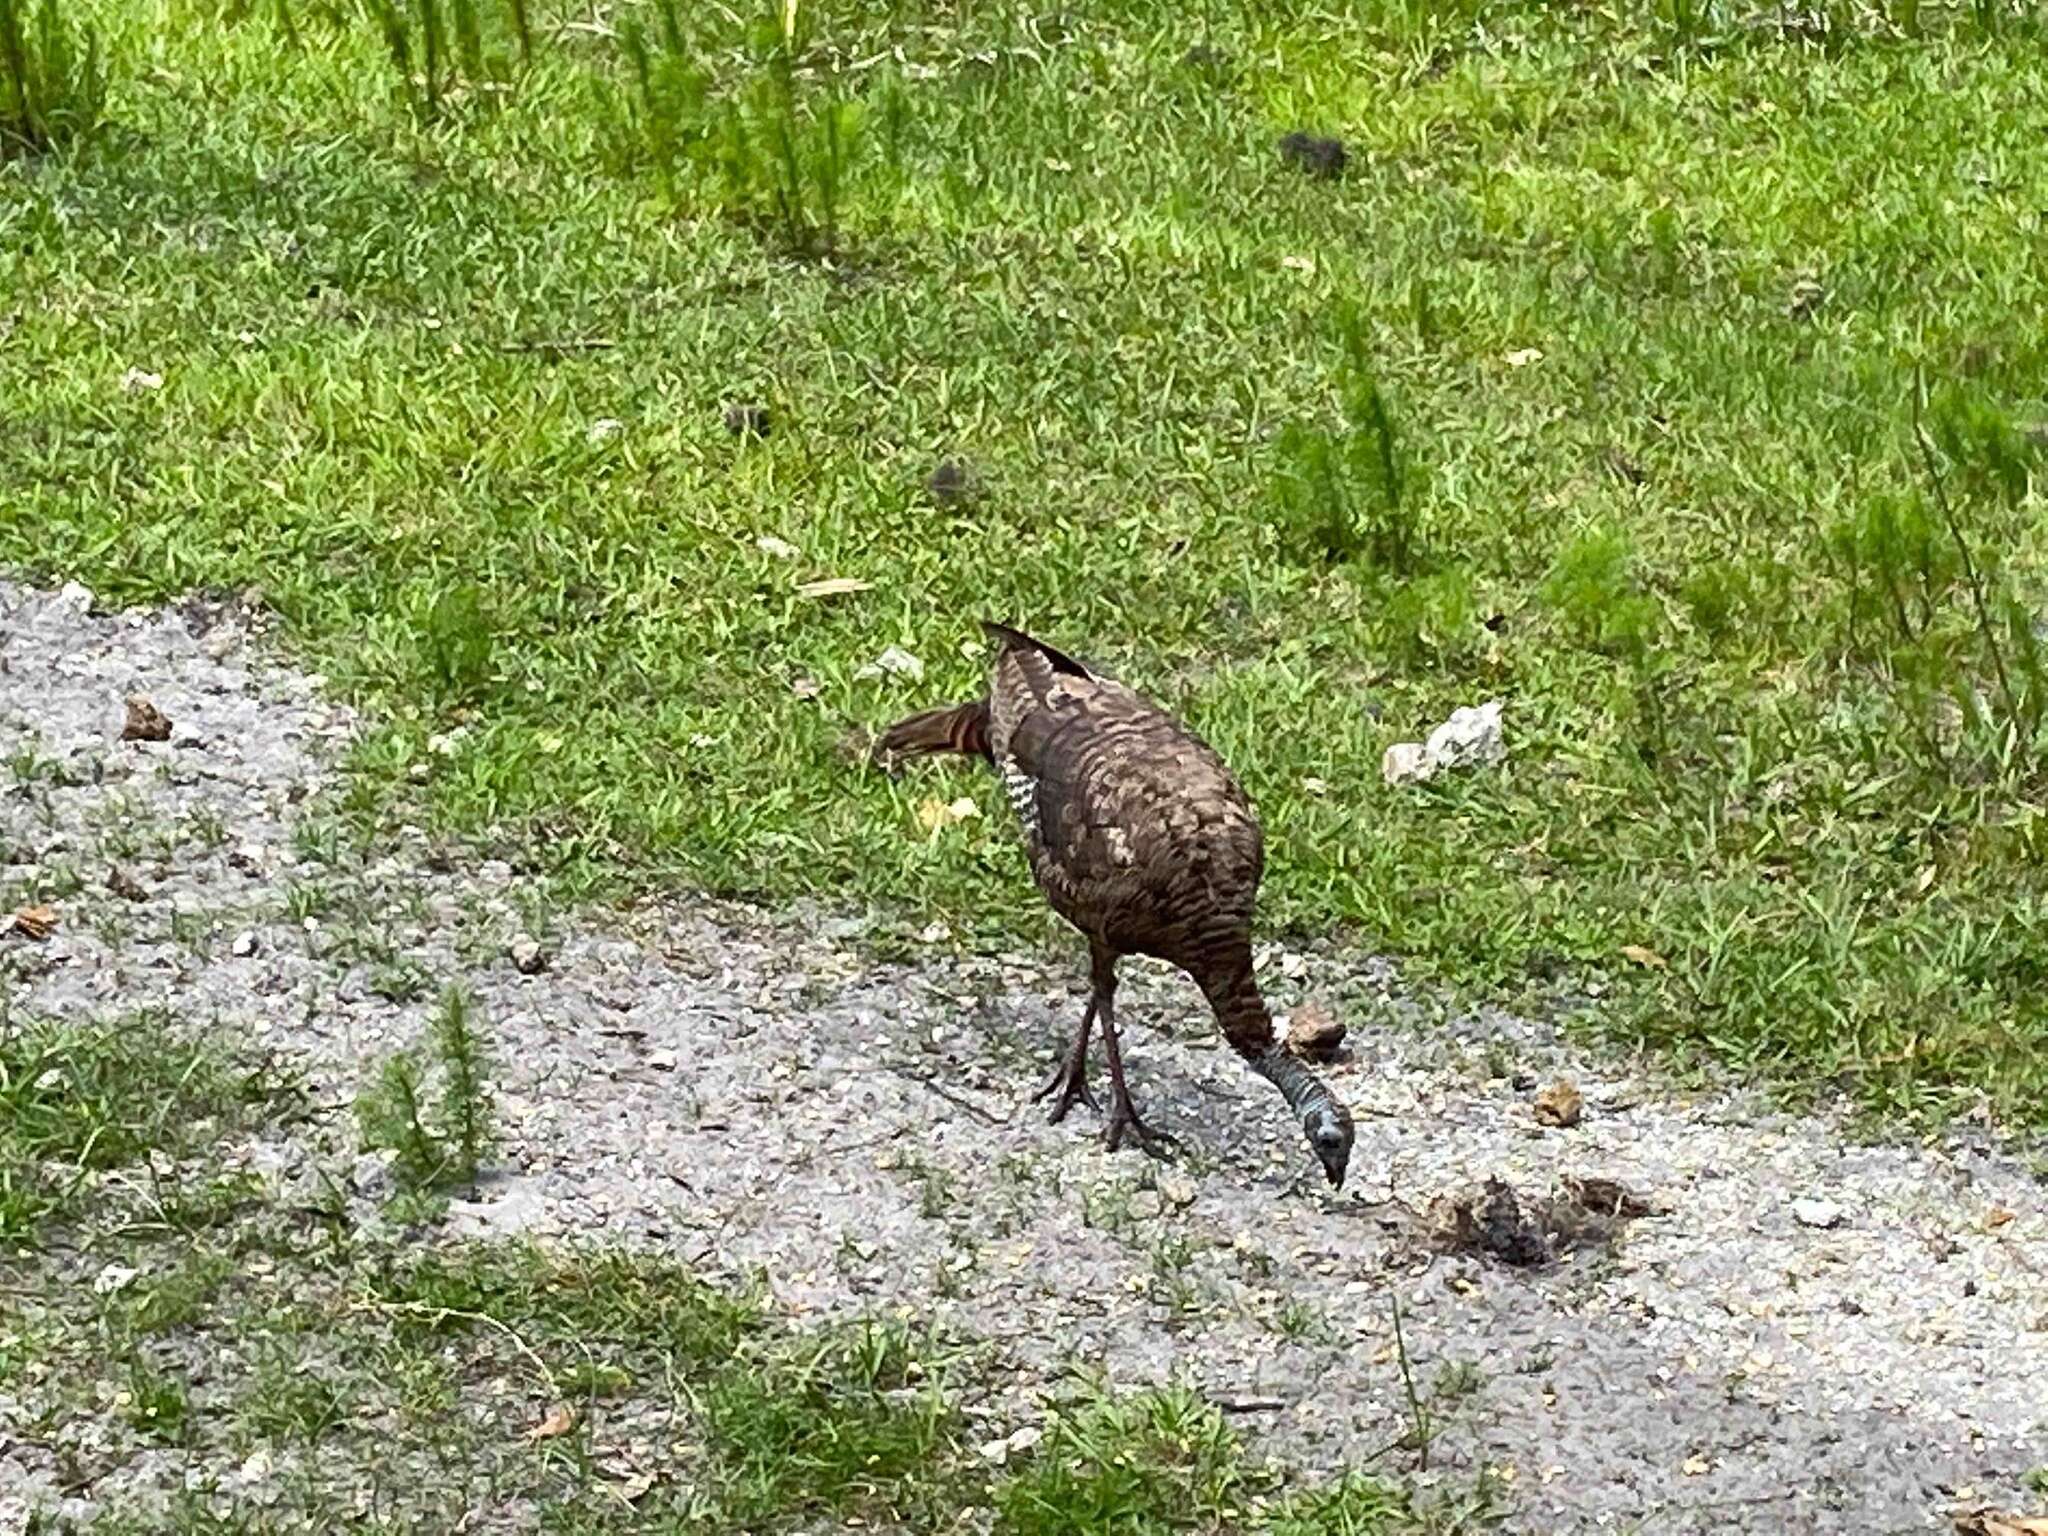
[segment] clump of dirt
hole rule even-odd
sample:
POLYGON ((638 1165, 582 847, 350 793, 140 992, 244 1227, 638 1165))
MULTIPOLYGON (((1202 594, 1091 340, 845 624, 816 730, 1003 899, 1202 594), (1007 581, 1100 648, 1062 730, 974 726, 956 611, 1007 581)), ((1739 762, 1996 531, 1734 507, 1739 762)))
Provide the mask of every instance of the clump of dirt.
POLYGON ((1515 1268, 1534 1268, 1548 1264, 1553 1256, 1545 1231, 1523 1210, 1519 1197, 1505 1179, 1489 1178, 1480 1190, 1439 1197, 1431 1207, 1437 1245, 1445 1251, 1488 1254, 1515 1268))
POLYGON ((1337 1058, 1347 1034, 1347 1026, 1327 1005, 1317 1000, 1308 1000, 1296 1009, 1291 1017, 1285 1039, 1286 1048, 1294 1054, 1315 1062, 1328 1063, 1337 1058))
POLYGON ((1568 1079, 1560 1078, 1538 1092, 1533 1101, 1532 1110, 1537 1123, 1551 1128, 1567 1128, 1578 1124, 1583 1114, 1583 1097, 1576 1085, 1568 1079))
POLYGON ((138 693, 127 697, 125 704, 126 713, 121 735, 122 741, 138 741, 161 742, 168 741, 172 733, 172 723, 168 716, 149 699, 138 693))
POLYGON ((724 424, 727 432, 735 437, 761 439, 770 435, 772 423, 770 410, 766 404, 751 401, 729 403, 724 413, 724 424))
POLYGON ((969 505, 978 498, 979 480, 970 468, 958 460, 946 459, 937 465, 928 478, 926 488, 931 500, 942 509, 955 510, 969 505))
POLYGON ((1615 1179, 1600 1177, 1565 1176, 1551 1195, 1526 1204, 1509 1183, 1495 1176, 1477 1190, 1439 1197, 1430 1210, 1436 1247, 1445 1252, 1485 1254, 1515 1268, 1541 1268, 1575 1249, 1610 1246, 1630 1221, 1663 1213, 1660 1208, 1615 1179))
POLYGON ((1281 138, 1279 146, 1283 160, 1316 179, 1334 180, 1343 174, 1348 158, 1344 145, 1336 138, 1314 136, 1302 131, 1294 131, 1281 138))

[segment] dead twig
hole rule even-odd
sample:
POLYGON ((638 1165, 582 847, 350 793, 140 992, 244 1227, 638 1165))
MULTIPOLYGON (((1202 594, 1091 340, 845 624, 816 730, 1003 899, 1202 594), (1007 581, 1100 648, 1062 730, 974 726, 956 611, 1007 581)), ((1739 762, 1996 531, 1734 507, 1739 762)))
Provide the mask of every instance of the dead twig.
POLYGON ((1214 1404, 1224 1414, 1246 1414, 1282 1411, 1287 1405, 1284 1399, 1268 1396, 1248 1396, 1219 1399, 1214 1404))
POLYGON ((1991 659, 2007 713, 2008 724, 2016 730, 2022 725, 2022 714, 1990 616, 1983 582, 1959 519, 1952 504, 1923 420, 1925 387, 1924 375, 1917 370, 1912 400, 1912 428, 1929 479, 1931 491, 1958 552, 1980 634, 1991 659))
POLYGON ((500 351, 522 354, 544 353, 558 355, 595 352, 613 349, 618 344, 615 339, 603 337, 518 338, 501 345, 500 351))

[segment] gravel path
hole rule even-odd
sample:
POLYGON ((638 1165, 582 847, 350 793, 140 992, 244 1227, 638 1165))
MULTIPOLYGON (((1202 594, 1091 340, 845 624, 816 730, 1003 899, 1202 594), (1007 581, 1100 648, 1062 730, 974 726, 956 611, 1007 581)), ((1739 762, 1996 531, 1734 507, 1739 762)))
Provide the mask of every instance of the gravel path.
MULTIPOLYGON (((1038 1391, 1078 1366, 1125 1386, 1181 1373, 1233 1408, 1256 1441, 1301 1467, 1329 1468, 1389 1445, 1409 1424, 1392 1325, 1397 1294, 1414 1375, 1440 1417, 1425 1480, 1457 1487, 1490 1468, 1521 1531, 1944 1530, 1959 1506, 2028 1503, 2020 1481, 2048 1456, 2048 1200, 2025 1159, 1959 1138, 1934 1147, 1859 1146, 1831 1118, 1778 1115, 1740 1097, 1678 1094, 1613 1062, 1581 1058, 1539 1026, 1494 1013, 1436 1019, 1380 963, 1274 948, 1262 960, 1276 1000, 1340 998, 1352 1047, 1332 1078, 1359 1115, 1352 1188, 1329 1196, 1275 1097, 1212 1038, 1194 989, 1164 971, 1132 966, 1121 1007, 1140 1105, 1188 1147, 1175 1166, 1100 1151, 1091 1114, 1051 1128, 1024 1096, 1081 1006, 1079 966, 955 957, 940 939, 916 966, 871 959, 854 918, 676 902, 534 923, 543 903, 510 869, 403 834, 365 859, 323 849, 321 795, 353 722, 269 652, 233 604, 103 617, 79 587, 50 595, 0 583, 0 760, 54 759, 57 780, 0 782, 0 880, 9 893, 68 868, 84 880, 48 941, 0 937, 0 981, 27 1010, 99 1014, 150 1003, 290 1056, 338 1101, 424 1026, 438 985, 459 978, 479 997, 495 1043, 507 1152, 479 1201, 453 1207, 456 1231, 597 1237, 668 1246, 713 1268, 760 1269, 788 1307, 822 1314, 900 1305, 992 1340, 1004 1364, 982 1404, 996 1436, 1030 1421, 1038 1391), (1601 1224, 1547 1265, 1524 1269, 1446 1237, 1445 1207, 1495 1176, 1532 1208, 1588 1176, 1616 1180, 1662 1213, 1601 1224), (1585 1097, 1576 1126, 1539 1125, 1531 1091, 1563 1074, 1585 1097), (167 742, 120 740, 126 695, 145 694, 174 724, 167 742), (401 972, 431 979, 418 1001, 387 1001, 401 972), (140 883, 139 901, 105 889, 111 866, 140 883)), ((0 1531, 36 1448, 12 1440, 0 1387, 0 1531)), ((288 1143, 268 1150, 280 1182, 304 1171, 288 1143)), ((382 1169, 365 1159, 357 1186, 374 1195, 382 1169)))

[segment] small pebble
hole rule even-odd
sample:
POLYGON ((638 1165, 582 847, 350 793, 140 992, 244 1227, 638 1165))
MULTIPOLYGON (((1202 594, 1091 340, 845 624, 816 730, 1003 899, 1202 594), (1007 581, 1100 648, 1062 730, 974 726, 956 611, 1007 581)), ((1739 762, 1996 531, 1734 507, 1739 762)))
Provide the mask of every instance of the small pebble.
POLYGON ((1794 1220, 1804 1226, 1817 1229, 1833 1229, 1843 1224, 1845 1215, 1840 1206, 1826 1200, 1811 1198, 1800 1198, 1793 1201, 1791 1207, 1794 1220))

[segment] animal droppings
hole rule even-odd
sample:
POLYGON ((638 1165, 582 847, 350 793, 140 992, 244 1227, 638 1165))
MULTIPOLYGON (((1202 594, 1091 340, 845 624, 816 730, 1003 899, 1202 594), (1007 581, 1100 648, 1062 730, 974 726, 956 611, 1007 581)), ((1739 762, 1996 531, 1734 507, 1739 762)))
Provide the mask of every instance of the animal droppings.
POLYGON ((1283 160, 1315 178, 1327 180, 1339 177, 1345 169, 1348 158, 1344 145, 1336 138, 1320 137, 1296 130, 1282 138, 1279 146, 1283 160))
POLYGON ((166 742, 172 734, 172 723, 168 716, 144 695, 129 695, 125 702, 125 718, 121 733, 122 741, 166 742))

